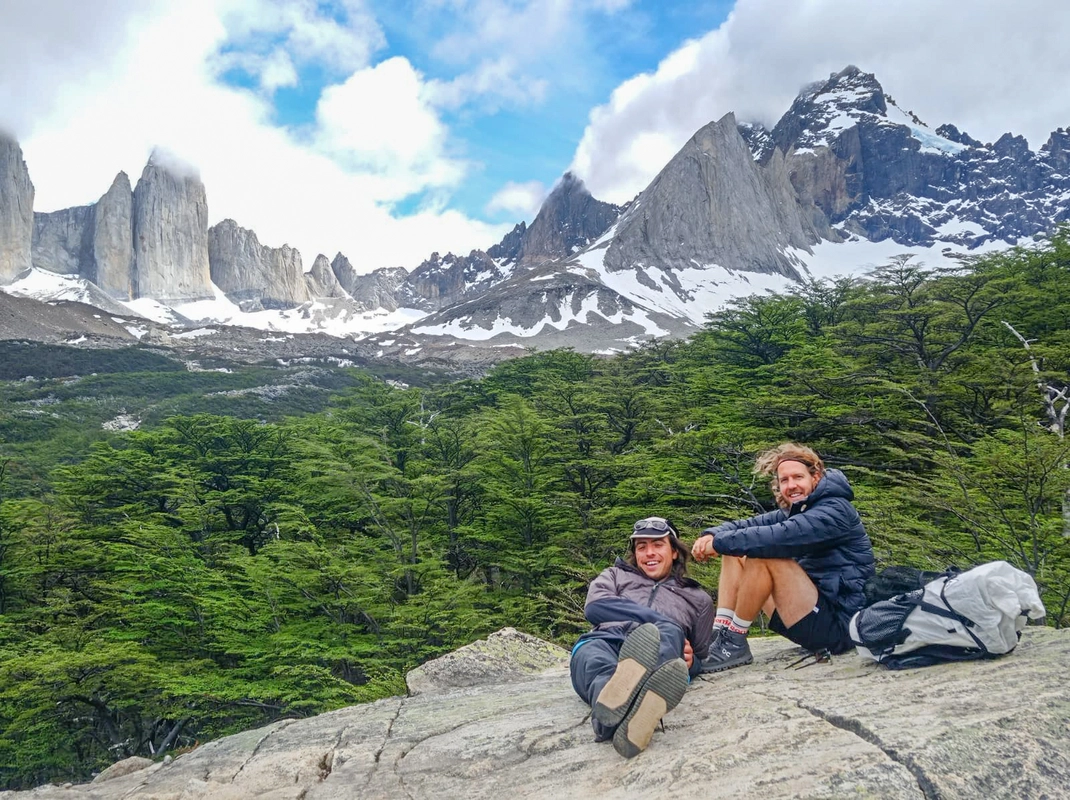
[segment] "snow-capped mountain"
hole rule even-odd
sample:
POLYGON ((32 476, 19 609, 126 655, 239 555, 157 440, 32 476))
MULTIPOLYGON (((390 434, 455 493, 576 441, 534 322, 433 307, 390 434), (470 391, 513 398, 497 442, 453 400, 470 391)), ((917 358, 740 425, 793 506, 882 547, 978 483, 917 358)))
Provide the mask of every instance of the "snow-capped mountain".
POLYGON ((791 179, 802 204, 813 203, 842 238, 861 237, 875 242, 890 238, 903 245, 933 245, 940 242, 973 249, 988 243, 1017 243, 1050 230, 1053 224, 1070 219, 1070 130, 1056 130, 1039 152, 1032 152, 1024 138, 1007 133, 991 144, 983 144, 949 123, 933 129, 885 94, 875 77, 850 66, 825 82, 807 87, 770 133, 753 127, 748 139, 757 161, 767 165, 778 150, 786 155, 791 179))
POLYGON ((485 348, 572 346, 585 351, 614 351, 653 337, 684 336, 731 297, 787 287, 804 278, 861 272, 906 253, 932 265, 1030 240, 1070 218, 1070 130, 1060 129, 1035 153, 1023 138, 1008 134, 986 145, 949 124, 933 129, 885 93, 874 76, 850 67, 806 88, 772 129, 728 115, 701 128, 630 205, 619 207, 596 200, 573 174, 563 176, 530 226, 520 223, 496 245, 464 255, 434 253, 411 272, 399 266, 364 274, 344 255, 318 256, 307 273, 296 250, 261 246, 253 233, 228 220, 203 232, 204 189, 195 178, 168 176, 165 165, 152 160, 133 191, 122 174, 97 205, 27 218, 34 194, 17 143, 0 139, 0 281, 8 291, 50 300, 61 291, 90 303, 120 303, 124 309, 171 326, 206 320, 292 333, 309 331, 360 339, 376 352, 417 360, 433 350, 440 355, 468 343, 485 348), (129 243, 151 232, 155 249, 129 243), (192 253, 179 252, 187 241, 197 245, 192 253))
POLYGON ((414 323, 409 330, 462 337, 541 340, 614 349, 606 335, 614 335, 620 347, 644 337, 677 334, 702 323, 705 316, 731 298, 768 289, 781 290, 800 279, 863 272, 899 254, 910 254, 933 266, 1041 236, 1070 217, 1070 131, 1060 130, 1035 154, 1022 137, 1006 134, 993 144, 982 144, 948 124, 934 130, 886 95, 874 76, 851 67, 805 89, 771 131, 756 123, 738 124, 730 114, 698 131, 599 241, 580 252, 500 285, 477 301, 450 308, 414 323), (567 286, 570 291, 548 292, 553 286, 567 286))

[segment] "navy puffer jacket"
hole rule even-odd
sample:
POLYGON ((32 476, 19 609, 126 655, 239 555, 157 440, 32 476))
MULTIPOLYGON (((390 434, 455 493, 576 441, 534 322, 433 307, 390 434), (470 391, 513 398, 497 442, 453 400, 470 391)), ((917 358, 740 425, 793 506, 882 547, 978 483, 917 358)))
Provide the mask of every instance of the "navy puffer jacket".
POLYGON ((853 491, 843 473, 830 468, 819 482, 813 492, 786 511, 778 510, 742 520, 725 523, 702 532, 714 535, 714 546, 718 554, 759 558, 792 558, 801 566, 825 597, 845 616, 850 616, 864 606, 864 583, 875 571, 872 545, 853 503, 853 491))

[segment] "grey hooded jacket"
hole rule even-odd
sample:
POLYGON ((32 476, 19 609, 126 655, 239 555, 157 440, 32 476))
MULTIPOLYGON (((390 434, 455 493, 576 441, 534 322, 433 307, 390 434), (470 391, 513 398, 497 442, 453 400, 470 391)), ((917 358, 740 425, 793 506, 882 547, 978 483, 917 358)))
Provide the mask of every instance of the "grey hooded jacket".
POLYGON ((660 581, 654 581, 638 569, 618 558, 614 565, 604 570, 589 585, 585 609, 585 617, 595 625, 593 632, 585 636, 597 638, 599 633, 626 633, 643 623, 667 618, 682 628, 694 651, 696 664, 707 656, 711 638, 714 612, 710 595, 698 584, 689 580, 683 586, 671 575, 660 581))

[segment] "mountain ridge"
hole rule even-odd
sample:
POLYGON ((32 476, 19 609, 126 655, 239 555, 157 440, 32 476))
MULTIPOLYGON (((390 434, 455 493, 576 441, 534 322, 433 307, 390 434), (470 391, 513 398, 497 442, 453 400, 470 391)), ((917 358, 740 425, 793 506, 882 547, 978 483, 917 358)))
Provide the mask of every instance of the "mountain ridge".
MULTIPOLYGON (((530 224, 520 222, 496 244, 461 255, 433 253, 415 268, 387 267, 364 273, 340 252, 330 262, 319 253, 306 273, 294 248, 261 246, 254 232, 228 220, 208 228, 204 188, 197 178, 151 159, 132 193, 122 172, 96 205, 33 216, 31 263, 26 264, 24 218, 8 212, 0 222, 0 281, 22 292, 18 277, 30 267, 96 284, 117 301, 134 301, 139 314, 166 300, 179 316, 288 330, 307 330, 385 342, 391 331, 448 344, 496 341, 545 347, 566 345, 590 352, 615 352, 651 338, 685 335, 731 297, 767 289, 782 290, 807 279, 832 274, 833 265, 866 261, 903 254, 939 264, 1042 237, 1070 217, 1070 129, 1057 129, 1035 153, 1023 138, 1009 133, 985 145, 949 123, 933 129, 886 94, 875 76, 852 66, 806 86, 772 129, 725 115, 699 129, 632 202, 620 207, 595 199, 577 175, 564 173, 530 224)), ((0 189, 16 211, 32 203, 32 187, 16 141, 4 140, 0 189)), ((161 311, 157 323, 169 323, 170 315, 161 311)))

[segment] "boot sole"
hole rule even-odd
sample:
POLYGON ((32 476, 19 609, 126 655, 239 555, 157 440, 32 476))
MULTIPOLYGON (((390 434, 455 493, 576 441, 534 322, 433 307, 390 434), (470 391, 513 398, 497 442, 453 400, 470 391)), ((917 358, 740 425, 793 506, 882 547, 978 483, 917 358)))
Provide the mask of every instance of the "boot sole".
POLYGON ((652 673, 657 665, 660 643, 660 634, 656 626, 651 623, 645 623, 630 633, 622 644, 618 657, 618 664, 612 676, 600 692, 592 709, 593 716, 602 724, 608 726, 618 725, 628 712, 647 677, 652 673))
POLYGON ((614 749, 625 758, 633 758, 646 749, 655 730, 664 715, 679 704, 688 686, 688 669, 683 659, 676 659, 664 664, 652 673, 645 683, 630 711, 618 727, 613 739, 614 749))

